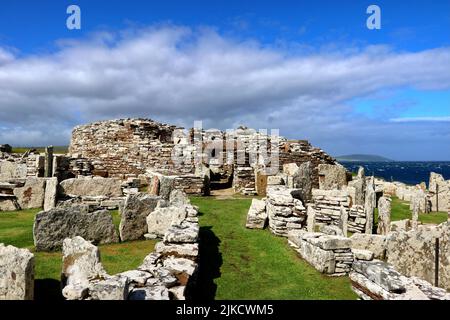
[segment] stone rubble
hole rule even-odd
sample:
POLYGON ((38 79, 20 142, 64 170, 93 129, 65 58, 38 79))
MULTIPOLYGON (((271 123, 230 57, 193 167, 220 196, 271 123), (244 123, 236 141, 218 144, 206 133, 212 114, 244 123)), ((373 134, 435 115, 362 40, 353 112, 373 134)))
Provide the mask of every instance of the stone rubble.
POLYGON ((247 217, 246 227, 252 229, 263 229, 266 225, 268 217, 266 210, 266 201, 264 200, 252 199, 252 203, 248 212, 247 217))
POLYGON ((195 285, 198 266, 198 242, 199 230, 197 214, 197 209, 188 203, 188 199, 183 194, 171 193, 172 204, 181 205, 184 210, 184 215, 173 218, 163 237, 163 241, 158 242, 155 246, 155 250, 145 257, 144 261, 137 269, 124 272, 112 276, 107 274, 101 264, 99 250, 89 242, 80 237, 64 239, 63 258, 63 295, 70 300, 80 299, 87 300, 181 300, 190 299, 190 288, 195 285))

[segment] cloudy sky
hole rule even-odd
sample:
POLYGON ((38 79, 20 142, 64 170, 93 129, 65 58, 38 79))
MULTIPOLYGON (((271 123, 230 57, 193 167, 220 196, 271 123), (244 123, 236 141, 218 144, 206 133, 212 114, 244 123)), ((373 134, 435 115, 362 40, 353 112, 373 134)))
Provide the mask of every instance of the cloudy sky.
POLYGON ((169 1, 153 3, 92 0, 85 1, 2 1, 0 13, 0 142, 19 146, 68 145, 73 125, 104 119, 128 117, 144 117, 188 127, 196 120, 203 120, 204 126, 224 129, 245 125, 256 128, 279 129, 281 134, 290 138, 308 139, 334 156, 352 153, 378 154, 397 160, 450 160, 450 1, 375 1, 381 8, 382 30, 368 30, 366 25, 368 1, 316 1, 309 3, 298 1, 247 1, 169 1), (81 30, 67 30, 66 25, 66 7, 73 2, 81 7, 81 30))

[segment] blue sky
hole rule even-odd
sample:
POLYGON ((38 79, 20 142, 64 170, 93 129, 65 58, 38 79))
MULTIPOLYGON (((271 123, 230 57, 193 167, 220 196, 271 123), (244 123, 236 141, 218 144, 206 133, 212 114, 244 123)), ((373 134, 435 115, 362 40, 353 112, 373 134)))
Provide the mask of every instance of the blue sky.
POLYGON ((67 144, 72 126, 83 122, 122 116, 145 116, 190 127, 196 119, 204 120, 206 126, 225 128, 241 124, 262 128, 278 127, 283 135, 293 138, 306 138, 334 155, 353 153, 374 153, 400 160, 450 160, 450 1, 215 1, 119 1, 115 0, 31 1, 3 1, 0 5, 0 130, 0 142, 19 145, 36 144, 67 144), (79 4, 82 14, 82 30, 68 30, 65 25, 66 9, 69 4, 79 4), (366 9, 372 3, 381 7, 382 30, 367 30, 366 25, 366 9))

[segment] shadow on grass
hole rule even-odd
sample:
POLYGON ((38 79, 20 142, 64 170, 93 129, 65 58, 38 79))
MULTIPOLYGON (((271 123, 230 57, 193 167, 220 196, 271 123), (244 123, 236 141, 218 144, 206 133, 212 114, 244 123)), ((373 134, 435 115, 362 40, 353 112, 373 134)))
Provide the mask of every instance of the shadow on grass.
POLYGON ((193 300, 198 301, 213 301, 216 295, 217 285, 214 283, 214 279, 221 277, 220 268, 223 262, 222 255, 219 250, 220 239, 213 232, 211 226, 205 226, 200 228, 199 253, 200 258, 199 265, 199 269, 196 287, 192 293, 193 300))
POLYGON ((60 300, 60 301, 64 300, 61 289, 61 285, 60 281, 53 279, 36 279, 34 285, 34 299, 38 301, 56 301, 60 300))

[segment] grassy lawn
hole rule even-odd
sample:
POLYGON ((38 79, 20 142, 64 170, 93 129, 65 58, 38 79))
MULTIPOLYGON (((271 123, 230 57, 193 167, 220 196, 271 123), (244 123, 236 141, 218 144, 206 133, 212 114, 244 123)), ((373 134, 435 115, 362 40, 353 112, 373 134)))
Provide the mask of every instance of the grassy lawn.
MULTIPOLYGON (((409 207, 410 203, 407 201, 403 201, 396 197, 392 197, 391 210, 391 221, 397 221, 407 219, 412 219, 412 213, 409 207)), ((428 214, 419 214, 419 221, 425 224, 439 224, 447 221, 448 217, 448 212, 433 212, 428 214)), ((378 219, 378 213, 376 209, 375 216, 375 221, 379 220, 378 219)))
MULTIPOLYGON (((13 147, 12 149, 12 153, 16 153, 21 154, 26 152, 31 149, 36 149, 37 152, 41 153, 45 153, 45 147, 13 147)), ((55 155, 56 154, 64 154, 68 152, 68 146, 55 146, 53 147, 55 155)))
MULTIPOLYGON (((38 209, 16 212, 0 213, 0 242, 22 248, 29 248, 35 255, 35 299, 40 300, 61 299, 60 276, 62 265, 62 256, 61 252, 35 252, 32 231, 35 214, 41 210, 38 209)), ((156 240, 146 241, 136 241, 104 245, 100 245, 102 263, 108 273, 113 274, 133 269, 140 265, 146 255, 153 251, 156 240)), ((120 220, 120 216, 117 210, 111 212, 112 214, 114 223, 117 229, 120 220)))
POLYGON ((286 239, 274 236, 267 230, 250 230, 245 228, 246 215, 252 199, 231 199, 219 200, 212 197, 196 198, 191 201, 200 207, 201 242, 200 253, 201 258, 199 282, 199 298, 204 300, 219 299, 281 299, 303 300, 308 299, 357 299, 356 295, 351 290, 348 278, 333 278, 322 275, 299 257, 295 251, 288 246, 286 239))

